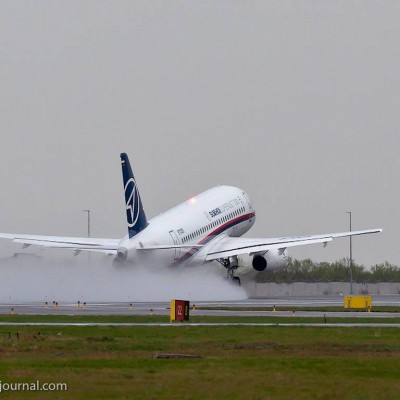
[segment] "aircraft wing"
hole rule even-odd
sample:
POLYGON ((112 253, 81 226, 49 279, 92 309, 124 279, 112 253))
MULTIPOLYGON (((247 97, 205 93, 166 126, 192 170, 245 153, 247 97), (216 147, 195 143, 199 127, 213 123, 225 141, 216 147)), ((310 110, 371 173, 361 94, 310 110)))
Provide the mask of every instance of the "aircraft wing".
POLYGON ((73 249, 77 252, 82 251, 88 251, 103 252, 109 254, 116 254, 120 239, 87 238, 73 237, 48 236, 16 234, 4 233, 0 233, 0 238, 9 239, 16 243, 22 243, 24 248, 25 248, 31 245, 37 245, 46 247, 63 248, 73 249))
POLYGON ((208 252, 206 257, 206 261, 210 261, 223 258, 226 258, 242 254, 247 254, 252 255, 258 253, 265 252, 272 249, 279 249, 284 250, 289 247, 299 246, 318 243, 322 243, 326 244, 336 238, 383 232, 382 229, 371 229, 369 230, 365 230, 337 233, 331 233, 319 235, 286 237, 278 238, 258 238, 224 237, 215 244, 208 252))
POLYGON ((161 250, 180 249, 187 249, 200 248, 205 247, 202 245, 145 245, 142 247, 138 247, 137 250, 161 250))

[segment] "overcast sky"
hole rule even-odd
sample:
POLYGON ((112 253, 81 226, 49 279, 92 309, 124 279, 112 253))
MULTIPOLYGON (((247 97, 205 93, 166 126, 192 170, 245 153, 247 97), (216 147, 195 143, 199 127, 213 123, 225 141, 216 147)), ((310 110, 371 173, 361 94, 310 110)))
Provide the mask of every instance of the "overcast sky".
MULTIPOLYGON (((150 217, 212 186, 223 184, 238 186, 249 193, 257 212, 256 224, 247 236, 262 237, 347 231, 349 223, 348 211, 353 211, 353 229, 383 227, 384 234, 354 239, 354 259, 369 266, 387 260, 398 265, 400 140, 399 124, 400 64, 400 2, 396 1, 102 1, 2 1, 0 5, 0 119, 1 135, 0 158, 0 232, 86 236, 86 208, 92 210, 92 236, 118 238, 126 234, 126 227, 119 153, 123 151, 129 154, 147 213, 150 217)), ((317 245, 290 251, 294 257, 333 261, 348 255, 348 239, 338 239, 325 249, 317 245)), ((12 254, 19 247, 2 240, 1 256, 12 254)))

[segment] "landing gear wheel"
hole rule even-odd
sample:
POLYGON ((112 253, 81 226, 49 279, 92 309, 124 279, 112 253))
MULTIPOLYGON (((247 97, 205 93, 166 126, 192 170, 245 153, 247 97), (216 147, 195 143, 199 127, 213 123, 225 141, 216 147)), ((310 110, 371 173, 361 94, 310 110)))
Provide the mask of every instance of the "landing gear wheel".
POLYGON ((232 277, 232 282, 234 285, 241 286, 241 282, 239 277, 235 276, 232 277))
POLYGON ((231 273, 228 273, 227 280, 233 285, 237 286, 241 286, 241 282, 240 278, 236 276, 231 273))
POLYGON ((235 272, 238 267, 238 260, 236 256, 225 259, 221 259, 217 260, 222 265, 226 268, 227 274, 227 279, 233 284, 237 286, 241 286, 240 278, 236 276, 235 277, 235 272))

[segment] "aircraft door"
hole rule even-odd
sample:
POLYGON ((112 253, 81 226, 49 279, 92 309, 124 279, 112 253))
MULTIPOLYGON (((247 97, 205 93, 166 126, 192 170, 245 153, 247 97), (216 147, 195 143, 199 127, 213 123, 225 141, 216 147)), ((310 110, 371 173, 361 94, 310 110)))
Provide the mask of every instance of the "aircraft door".
MULTIPOLYGON (((171 230, 169 233, 173 240, 174 245, 180 245, 179 239, 175 231, 171 230)), ((180 248, 176 248, 175 251, 174 256, 174 260, 175 260, 179 259, 180 255, 180 248)))

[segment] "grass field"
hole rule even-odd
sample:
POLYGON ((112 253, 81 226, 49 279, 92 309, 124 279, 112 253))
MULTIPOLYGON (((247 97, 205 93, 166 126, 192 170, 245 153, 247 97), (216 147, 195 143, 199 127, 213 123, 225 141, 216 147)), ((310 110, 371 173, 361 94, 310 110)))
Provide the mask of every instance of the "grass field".
MULTIPOLYGON (((365 312, 356 317, 351 317, 321 316, 317 317, 313 316, 302 316, 290 314, 289 316, 277 316, 273 315, 259 316, 206 316, 196 315, 193 311, 190 317, 190 321, 194 323, 199 323, 203 322, 208 323, 224 322, 237 323, 243 322, 248 323, 272 323, 276 324, 293 323, 370 323, 386 323, 391 324, 400 323, 400 317, 385 317, 375 318, 369 313, 365 312)), ((14 315, 0 315, 0 322, 24 323, 25 322, 46 323, 50 322, 61 323, 66 323, 71 322, 76 323, 80 322, 85 323, 169 323, 169 317, 164 315, 89 315, 85 314, 69 315, 30 315, 16 314, 14 315)))
MULTIPOLYGON (((269 327, 234 326, 226 327, 211 326, 155 327, 138 326, 132 327, 56 327, 1 326, 0 331, 0 381, 5 382, 66 382, 69 388, 67 392, 1 392, 0 396, 6 398, 67 399, 312 399, 400 399, 400 330, 395 328, 326 328, 273 326, 269 327), (198 355, 197 359, 155 359, 155 354, 176 353, 198 355)), ((49 322, 67 318, 62 316, 42 316, 49 322)), ((162 317, 135 317, 148 322, 162 317)), ((96 317, 119 321, 125 317, 96 317)), ((34 318, 27 316, 12 316, 16 318, 34 318)))

